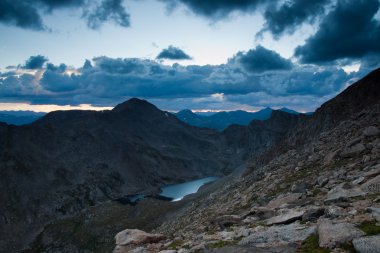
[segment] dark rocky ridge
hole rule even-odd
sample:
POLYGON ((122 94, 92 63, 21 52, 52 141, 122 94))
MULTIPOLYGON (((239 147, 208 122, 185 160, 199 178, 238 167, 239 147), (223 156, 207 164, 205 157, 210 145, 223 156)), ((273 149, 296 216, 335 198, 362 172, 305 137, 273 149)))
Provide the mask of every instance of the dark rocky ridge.
POLYGON ((273 118, 263 122, 253 122, 250 127, 242 131, 233 127, 224 133, 219 133, 214 130, 190 126, 182 122, 169 113, 161 111, 147 101, 136 99, 131 99, 117 106, 111 111, 96 112, 92 111, 57 111, 48 114, 30 125, 20 126, 0 124, 0 202, 8 204, 0 206, 0 237, 8 240, 1 240, 0 248, 12 250, 24 246, 13 240, 16 233, 24 237, 26 243, 34 238, 43 225, 52 220, 77 214, 90 206, 121 197, 127 194, 157 192, 159 186, 212 175, 221 176, 242 165, 246 158, 267 149, 281 138, 297 120, 297 116, 274 112, 273 118), (245 136, 250 136, 250 142, 242 142, 245 136), (277 127, 280 123, 281 129, 277 127))
POLYGON ((177 248, 190 248, 190 251, 211 252, 349 252, 378 252, 380 245, 380 187, 380 68, 361 80, 349 87, 335 98, 322 105, 312 117, 298 121, 295 127, 289 131, 281 141, 250 160, 246 170, 235 174, 227 181, 200 194, 196 200, 176 213, 176 216, 166 220, 155 232, 172 235, 171 240, 181 238, 183 246, 177 248), (361 241, 371 242, 364 251, 361 241))

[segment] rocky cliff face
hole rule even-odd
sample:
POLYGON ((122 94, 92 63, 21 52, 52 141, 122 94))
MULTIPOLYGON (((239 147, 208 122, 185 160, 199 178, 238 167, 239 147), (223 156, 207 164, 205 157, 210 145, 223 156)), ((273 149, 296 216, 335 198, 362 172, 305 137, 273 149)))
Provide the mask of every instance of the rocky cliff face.
POLYGON ((378 252, 380 248, 380 206, 379 201, 380 187, 380 70, 376 70, 360 81, 356 83, 335 98, 322 105, 312 117, 301 121, 276 145, 250 160, 246 170, 212 186, 200 193, 198 199, 184 207, 175 217, 167 220, 155 231, 168 235, 173 234, 172 241, 180 242, 176 249, 190 248, 189 252, 268 252, 356 252, 378 252))

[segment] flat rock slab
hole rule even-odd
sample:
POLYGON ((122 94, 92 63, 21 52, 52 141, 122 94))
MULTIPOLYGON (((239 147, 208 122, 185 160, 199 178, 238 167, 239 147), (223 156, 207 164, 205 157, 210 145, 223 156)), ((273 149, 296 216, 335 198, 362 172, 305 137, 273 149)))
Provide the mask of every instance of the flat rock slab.
POLYGON ((318 224, 319 246, 325 248, 334 248, 340 245, 362 236, 365 234, 363 232, 357 228, 352 224, 348 223, 341 223, 333 224, 330 220, 326 219, 319 219, 318 224))
POLYGON ((380 193, 380 175, 379 175, 374 178, 369 180, 361 186, 361 189, 366 192, 371 193, 380 193))
POLYGON ((166 238, 163 235, 159 234, 153 234, 147 233, 141 230, 135 229, 127 229, 120 232, 115 236, 116 244, 117 245, 124 246, 133 244, 134 245, 138 245, 158 242, 166 238))
POLYGON ((287 246, 274 247, 264 248, 252 247, 234 246, 230 246, 222 248, 216 249, 211 250, 206 252, 215 253, 292 253, 296 252, 297 249, 295 245, 289 245, 287 246))
POLYGON ((353 157, 360 154, 362 152, 366 149, 364 145, 361 143, 359 143, 355 145, 344 150, 340 155, 341 157, 346 158, 353 157))
POLYGON ((380 208, 371 207, 367 207, 369 208, 366 208, 366 211, 372 214, 373 217, 379 222, 380 222, 380 208))
POLYGON ((288 224, 297 220, 301 220, 303 215, 305 212, 306 211, 287 210, 281 214, 277 216, 275 216, 267 220, 267 225, 282 224, 288 224))
POLYGON ((288 204, 297 200, 301 198, 303 194, 301 193, 290 193, 292 194, 281 195, 275 199, 270 201, 267 205, 266 207, 270 209, 277 208, 278 208, 283 205, 288 204))
POLYGON ((380 235, 375 235, 377 236, 370 236, 358 238, 353 240, 353 244, 355 249, 358 253, 379 253, 380 251, 380 235))
POLYGON ((363 131, 363 135, 366 136, 375 136, 379 134, 380 132, 380 131, 377 127, 373 126, 368 126, 370 127, 366 127, 363 131))
POLYGON ((305 240, 309 236, 316 233, 316 226, 303 226, 298 223, 300 222, 296 222, 291 224, 287 225, 272 226, 255 231, 254 233, 240 241, 239 245, 245 246, 264 247, 277 247, 280 245, 285 245, 291 243, 300 242, 305 240))
POLYGON ((362 190, 362 188, 357 186, 353 186, 347 183, 343 183, 338 185, 332 189, 328 192, 326 197, 325 202, 332 202, 337 201, 341 199, 345 199, 360 196, 366 195, 366 192, 362 190))

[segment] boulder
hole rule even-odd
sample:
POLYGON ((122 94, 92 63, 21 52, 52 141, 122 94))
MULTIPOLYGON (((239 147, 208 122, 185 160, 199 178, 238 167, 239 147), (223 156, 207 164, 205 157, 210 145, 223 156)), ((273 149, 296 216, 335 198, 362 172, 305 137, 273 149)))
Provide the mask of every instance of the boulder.
POLYGON ((379 175, 374 178, 367 181, 366 183, 362 184, 361 189, 366 192, 369 193, 379 193, 380 191, 380 175, 379 175))
POLYGON ((256 218, 253 220, 257 220, 257 219, 261 220, 265 220, 270 218, 274 216, 275 215, 275 211, 272 209, 271 209, 264 207, 257 207, 252 209, 251 209, 248 214, 245 215, 245 217, 253 216, 256 218))
POLYGON ((379 166, 380 164, 374 167, 370 170, 364 173, 363 176, 363 177, 367 178, 371 178, 376 176, 379 175, 380 175, 380 166, 379 166))
POLYGON ((368 236, 354 239, 353 242, 354 247, 357 252, 360 253, 379 253, 380 251, 380 235, 375 235, 377 236, 368 236))
POLYGON ((348 223, 341 223, 333 224, 331 220, 325 219, 319 219, 318 224, 319 246, 325 248, 334 248, 338 246, 351 241, 356 238, 363 236, 365 232, 363 232, 357 228, 352 224, 348 223))
POLYGON ((343 151, 340 154, 341 157, 346 158, 352 157, 358 155, 363 152, 366 148, 365 147, 362 143, 359 143, 351 147, 347 148, 343 151))
POLYGON ((375 136, 379 134, 380 132, 380 131, 377 127, 373 126, 368 126, 370 127, 366 127, 363 131, 363 135, 366 136, 375 136))
POLYGON ((232 225, 241 223, 243 218, 237 215, 224 215, 219 217, 214 220, 211 221, 211 224, 216 225, 221 229, 223 230, 228 227, 232 226, 232 225))
POLYGON ((328 176, 326 175, 321 175, 323 176, 319 176, 316 181, 316 184, 321 187, 325 186, 328 182, 329 180, 328 176))
POLYGON ((288 210, 284 210, 280 215, 276 216, 273 217, 267 220, 267 225, 282 224, 288 224, 293 222, 297 220, 301 220, 303 215, 306 212, 304 211, 288 210))
POLYGON ((370 212, 374 218, 375 220, 376 218, 376 221, 380 222, 380 208, 373 207, 370 207, 366 208, 366 210, 369 214, 370 212))
POLYGON ((313 209, 306 210, 306 211, 302 216, 302 221, 305 222, 309 221, 313 222, 318 220, 323 214, 324 216, 325 210, 324 208, 311 208, 313 209))
POLYGON ((299 222, 295 222, 288 225, 282 225, 274 226, 258 229, 253 233, 249 236, 245 238, 240 241, 239 245, 267 247, 270 247, 282 245, 286 245, 292 243, 304 241, 308 237, 316 232, 316 226, 302 226, 299 222))
POLYGON ((337 151, 333 151, 329 153, 324 157, 323 164, 326 165, 330 164, 337 156, 338 152, 337 151))
POLYGON ((366 194, 367 193, 362 190, 362 188, 356 185, 351 185, 347 183, 343 183, 338 185, 332 189, 328 192, 326 197, 325 202, 329 203, 330 202, 335 202, 344 199, 360 196, 362 196, 366 194))
POLYGON ((292 193, 306 193, 307 189, 306 184, 304 182, 300 182, 300 183, 293 184, 291 188, 292 193))
POLYGON ((266 207, 271 209, 278 208, 283 205, 288 204, 297 200, 301 198, 303 194, 301 193, 291 193, 289 194, 281 195, 274 199, 269 202, 266 207))
POLYGON ((287 246, 271 247, 261 248, 257 247, 253 247, 235 246, 229 246, 221 248, 218 248, 207 251, 207 252, 212 253, 292 253, 296 252, 297 248, 296 245, 285 245, 287 246))
POLYGON ((127 229, 120 232, 115 236, 116 244, 116 245, 125 246, 133 244, 134 245, 139 245, 158 242, 165 239, 165 236, 164 236, 160 234, 153 234, 147 233, 141 230, 135 229, 127 229))
POLYGON ((338 206, 332 205, 333 206, 328 206, 325 211, 325 216, 328 218, 336 218, 340 216, 344 216, 345 214, 344 210, 343 208, 338 206))

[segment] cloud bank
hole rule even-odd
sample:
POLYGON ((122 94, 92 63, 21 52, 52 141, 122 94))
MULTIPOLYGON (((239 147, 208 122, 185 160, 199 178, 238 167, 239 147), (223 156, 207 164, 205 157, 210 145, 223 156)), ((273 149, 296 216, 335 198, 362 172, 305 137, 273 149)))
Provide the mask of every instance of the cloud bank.
MULTIPOLYGON (((334 96, 352 82, 366 73, 364 69, 360 72, 348 74, 338 67, 320 67, 309 65, 296 65, 274 52, 262 47, 258 47, 246 52, 239 52, 225 64, 200 66, 196 65, 184 66, 178 64, 166 65, 156 61, 133 58, 121 58, 97 57, 85 63, 83 67, 76 69, 72 69, 64 64, 56 65, 49 63, 41 65, 34 75, 25 72, 21 69, 3 72, 0 76, 0 95, 3 102, 29 102, 33 104, 49 104, 68 105, 91 104, 97 106, 112 106, 129 98, 134 97, 144 98, 156 103, 164 109, 179 110, 184 108, 197 109, 252 109, 268 106, 288 107, 299 110, 308 111, 313 110, 328 98, 334 96)), ((39 59, 41 56, 33 56, 29 59, 39 59)))

